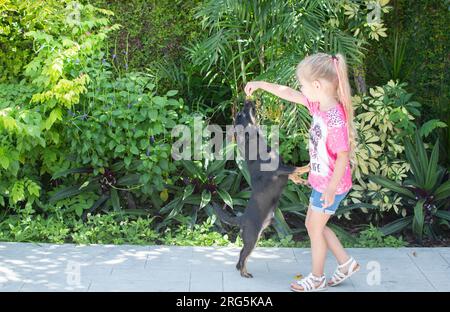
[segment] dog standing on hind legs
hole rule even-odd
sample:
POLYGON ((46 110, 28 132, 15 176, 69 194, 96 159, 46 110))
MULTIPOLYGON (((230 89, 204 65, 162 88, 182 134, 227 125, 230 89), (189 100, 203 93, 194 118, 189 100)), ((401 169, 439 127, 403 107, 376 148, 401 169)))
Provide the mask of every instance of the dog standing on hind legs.
POLYGON ((246 100, 243 109, 236 116, 234 124, 239 127, 235 134, 237 143, 239 150, 246 162, 251 179, 252 193, 246 208, 243 214, 239 216, 232 216, 216 204, 213 204, 215 210, 221 221, 233 225, 239 226, 243 245, 236 267, 240 272, 241 276, 248 278, 254 277, 247 270, 247 261, 249 256, 255 247, 264 229, 272 222, 277 205, 283 190, 286 185, 289 178, 298 184, 306 184, 307 182, 297 176, 309 171, 309 166, 299 167, 284 165, 280 156, 268 146, 261 134, 256 122, 255 115, 255 102, 246 100), (250 152, 254 153, 256 151, 250 150, 250 143, 260 151, 265 151, 270 158, 266 159, 262 159, 257 151, 253 160, 250 156, 250 152), (277 167, 273 170, 261 170, 262 166, 276 161, 277 167), (245 132, 241 130, 245 128, 245 132))

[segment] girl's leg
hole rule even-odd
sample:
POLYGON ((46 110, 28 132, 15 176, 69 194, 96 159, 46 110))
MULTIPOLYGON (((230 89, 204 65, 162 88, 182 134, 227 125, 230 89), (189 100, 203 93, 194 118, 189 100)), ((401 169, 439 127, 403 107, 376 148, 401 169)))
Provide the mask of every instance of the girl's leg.
POLYGON ((309 237, 311 242, 312 260, 312 273, 318 277, 323 275, 325 261, 328 247, 327 245, 327 241, 325 240, 324 231, 326 224, 330 217, 330 215, 325 213, 319 212, 309 209, 308 211, 309 217, 307 220, 306 225, 309 237))
MULTIPOLYGON (((305 223, 311 243, 312 257, 312 274, 316 277, 321 277, 323 274, 327 250, 327 244, 323 232, 325 225, 329 218, 329 215, 319 212, 313 211, 309 206, 306 217, 305 223)), ((291 284, 291 289, 299 291, 304 291, 303 287, 295 282, 291 284)), ((315 287, 319 287, 321 283, 317 281, 318 282, 314 282, 315 287)))
POLYGON ((325 226, 324 232, 324 236, 327 243, 328 247, 332 252, 337 260, 338 263, 341 264, 345 263, 349 258, 349 256, 343 247, 341 243, 335 234, 332 229, 327 226, 325 226))
MULTIPOLYGON (((332 230, 332 229, 327 226, 325 226, 324 231, 324 236, 327 243, 327 247, 331 250, 337 260, 338 263, 341 264, 345 263, 349 258, 349 256, 346 252, 339 240, 335 234, 332 230)), ((311 213, 310 205, 309 205, 306 218, 305 220, 305 224, 309 224, 310 221, 309 221, 311 213)))

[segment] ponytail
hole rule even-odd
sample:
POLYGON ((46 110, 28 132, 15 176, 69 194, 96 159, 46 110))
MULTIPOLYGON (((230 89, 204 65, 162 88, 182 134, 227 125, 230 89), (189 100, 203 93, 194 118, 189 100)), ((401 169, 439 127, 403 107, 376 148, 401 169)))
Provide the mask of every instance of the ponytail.
POLYGON ((347 123, 347 127, 349 140, 350 150, 350 164, 353 169, 356 165, 356 155, 355 151, 356 145, 356 128, 353 121, 354 117, 354 112, 352 103, 351 90, 348 75, 348 71, 346 61, 343 55, 339 53, 331 56, 336 71, 338 83, 338 87, 337 92, 339 100, 343 105, 344 109, 345 118, 347 123))

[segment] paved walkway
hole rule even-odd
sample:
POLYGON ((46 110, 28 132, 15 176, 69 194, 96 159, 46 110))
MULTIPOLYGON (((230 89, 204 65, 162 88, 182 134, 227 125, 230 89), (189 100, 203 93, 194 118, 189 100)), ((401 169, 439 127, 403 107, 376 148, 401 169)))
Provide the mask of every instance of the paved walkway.
MULTIPOLYGON (((308 274, 311 267, 310 250, 305 248, 256 248, 248 262, 248 271, 254 275, 253 279, 242 278, 235 267, 240 248, 110 245, 95 245, 85 246, 66 244, 62 245, 0 242, 0 291, 180 291, 184 292, 193 291, 221 292, 226 291, 270 291, 279 292, 290 291, 288 287, 297 273, 308 274)), ((377 248, 371 249, 361 248, 347 249, 362 264, 362 269, 349 280, 327 291, 450 291, 450 248, 377 248)), ((336 264, 330 252, 327 259, 325 272, 329 277, 336 264)))

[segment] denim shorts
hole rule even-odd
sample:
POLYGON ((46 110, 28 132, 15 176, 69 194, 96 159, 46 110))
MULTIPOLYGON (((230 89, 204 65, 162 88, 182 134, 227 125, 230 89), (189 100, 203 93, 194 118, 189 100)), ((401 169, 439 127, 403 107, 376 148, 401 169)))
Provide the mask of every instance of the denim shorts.
POLYGON ((338 208, 341 201, 345 198, 349 191, 346 192, 341 194, 336 194, 334 199, 334 203, 331 206, 324 208, 322 206, 323 201, 320 199, 322 195, 322 193, 314 189, 313 189, 311 193, 310 198, 311 209, 317 211, 333 215, 336 211, 338 208))

